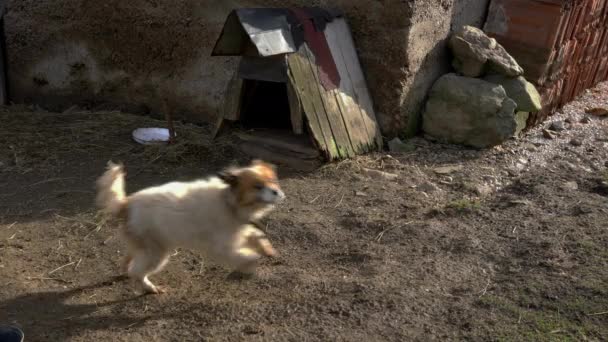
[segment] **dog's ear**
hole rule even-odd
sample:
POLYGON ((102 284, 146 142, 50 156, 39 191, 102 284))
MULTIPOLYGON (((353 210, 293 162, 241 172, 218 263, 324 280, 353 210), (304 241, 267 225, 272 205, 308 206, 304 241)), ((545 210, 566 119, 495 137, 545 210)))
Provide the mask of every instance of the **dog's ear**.
POLYGON ((236 173, 233 169, 228 169, 221 171, 218 173, 218 177, 223 181, 232 187, 236 186, 238 183, 238 177, 236 173))
POLYGON ((252 166, 263 166, 269 168, 274 172, 278 171, 275 165, 264 161, 259 159, 253 159, 251 163, 252 166))

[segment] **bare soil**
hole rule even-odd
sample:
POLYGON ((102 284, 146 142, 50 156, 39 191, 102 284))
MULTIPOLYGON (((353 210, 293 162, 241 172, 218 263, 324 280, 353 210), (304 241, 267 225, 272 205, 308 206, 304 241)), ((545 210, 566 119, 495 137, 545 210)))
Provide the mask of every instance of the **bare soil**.
POLYGON ((608 105, 608 84, 602 84, 526 135, 494 149, 477 151, 414 139, 415 151, 407 154, 374 154, 326 166, 306 175, 280 167, 280 176, 288 198, 266 221, 268 234, 280 254, 276 260, 267 260, 253 279, 230 278, 229 271, 205 262, 196 251, 177 250, 166 270, 154 277, 155 282, 170 289, 166 295, 138 296, 130 283, 118 278, 123 246, 114 227, 101 220, 93 207, 93 183, 109 159, 125 162, 128 172, 128 191, 171 180, 199 178, 233 163, 248 162, 235 148, 230 137, 210 143, 207 128, 183 124, 177 125, 178 145, 170 147, 143 147, 131 141, 130 132, 137 127, 165 125, 152 119, 114 112, 69 111, 60 114, 13 106, 0 112, 0 322, 21 325, 28 341, 179 341, 202 340, 225 341, 483 340, 608 340, 608 146, 608 118, 583 113, 588 106, 608 105), (369 178, 366 168, 396 174, 397 179, 369 178), (564 126, 548 140, 541 131, 557 120, 564 126))

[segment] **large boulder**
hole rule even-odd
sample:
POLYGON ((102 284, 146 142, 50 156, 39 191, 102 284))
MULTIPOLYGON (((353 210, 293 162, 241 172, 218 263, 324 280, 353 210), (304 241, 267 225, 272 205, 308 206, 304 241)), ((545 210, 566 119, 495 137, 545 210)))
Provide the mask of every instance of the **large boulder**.
POLYGON ((478 77, 489 71, 493 71, 500 74, 513 77, 519 76, 523 74, 523 70, 512 56, 509 55, 505 49, 492 38, 488 37, 482 30, 471 26, 465 26, 450 36, 449 45, 454 56, 453 66, 460 74, 470 77, 478 77))
POLYGON ((522 76, 514 77, 509 77, 502 75, 494 74, 492 75, 488 75, 483 78, 486 81, 501 85, 505 89, 507 96, 516 102, 518 111, 531 112, 535 112, 542 109, 541 98, 535 86, 529 82, 522 76))
POLYGON ((516 125, 516 129, 515 136, 519 136, 527 126, 527 121, 531 113, 527 112, 519 111, 515 114, 516 125))
POLYGON ((482 80, 459 76, 453 73, 442 76, 433 86, 423 115, 423 131, 428 135, 443 142, 466 145, 478 148, 484 148, 497 145, 514 136, 517 126, 515 115, 516 103, 508 97, 502 86, 482 80))

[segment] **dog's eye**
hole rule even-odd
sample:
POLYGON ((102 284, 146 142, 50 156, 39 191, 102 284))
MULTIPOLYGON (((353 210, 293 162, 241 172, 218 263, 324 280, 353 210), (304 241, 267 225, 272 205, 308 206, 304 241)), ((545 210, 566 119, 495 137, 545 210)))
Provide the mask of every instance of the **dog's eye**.
POLYGON ((254 188, 257 190, 261 190, 265 187, 264 186, 263 184, 258 184, 254 185, 254 188))

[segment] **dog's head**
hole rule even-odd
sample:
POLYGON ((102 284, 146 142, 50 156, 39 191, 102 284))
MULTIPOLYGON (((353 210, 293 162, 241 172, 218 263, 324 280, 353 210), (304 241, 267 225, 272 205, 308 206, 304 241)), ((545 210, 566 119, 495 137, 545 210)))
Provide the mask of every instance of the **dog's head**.
POLYGON ((284 199, 285 195, 280 187, 277 176, 275 166, 260 160, 253 160, 251 164, 247 167, 241 168, 232 168, 220 172, 219 177, 229 185, 235 195, 236 203, 242 207, 262 207, 274 205, 284 199))

